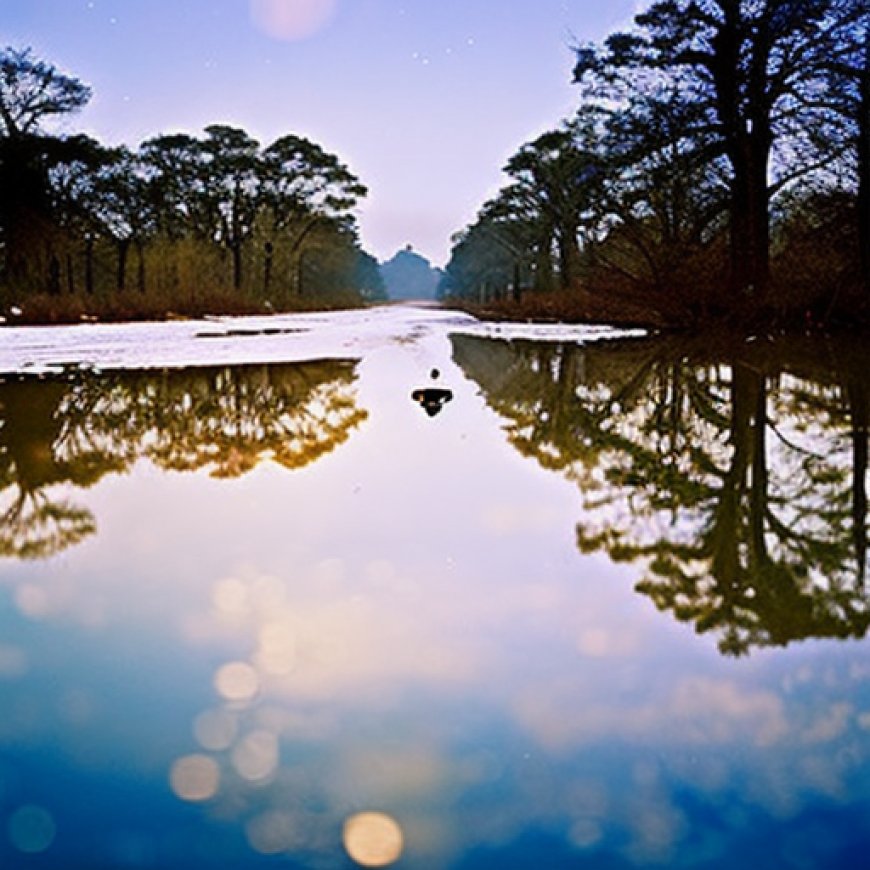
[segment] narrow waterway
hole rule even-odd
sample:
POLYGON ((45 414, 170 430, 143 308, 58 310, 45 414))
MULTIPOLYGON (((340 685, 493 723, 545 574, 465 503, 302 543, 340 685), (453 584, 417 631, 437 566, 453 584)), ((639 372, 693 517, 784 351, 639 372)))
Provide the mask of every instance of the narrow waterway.
POLYGON ((0 331, 0 755, 0 866, 17 868, 298 867, 856 867, 870 842, 870 602, 866 588, 868 351, 844 341, 768 340, 712 345, 584 328, 482 324, 454 311, 397 307, 331 315, 0 331))

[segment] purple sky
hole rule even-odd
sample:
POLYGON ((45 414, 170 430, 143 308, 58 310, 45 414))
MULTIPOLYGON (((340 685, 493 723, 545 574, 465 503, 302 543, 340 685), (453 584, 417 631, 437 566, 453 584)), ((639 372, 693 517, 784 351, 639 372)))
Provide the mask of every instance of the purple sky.
POLYGON ((108 143, 136 144, 157 132, 198 132, 209 123, 238 124, 265 144, 288 131, 305 135, 342 157, 371 190, 359 213, 363 245, 382 261, 408 242, 439 266, 448 258, 451 235, 472 220, 478 207, 502 185, 501 166, 522 143, 573 113, 579 96, 570 83, 572 42, 598 39, 629 21, 637 0, 16 0, 0 0, 0 44, 31 46, 40 55, 92 85, 95 97, 85 111, 66 123, 69 130, 83 130, 108 143))

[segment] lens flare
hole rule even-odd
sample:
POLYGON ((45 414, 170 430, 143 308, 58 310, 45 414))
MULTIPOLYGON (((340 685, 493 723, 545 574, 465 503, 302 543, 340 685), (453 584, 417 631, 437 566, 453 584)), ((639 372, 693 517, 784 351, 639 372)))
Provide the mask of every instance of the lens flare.
POLYGON ((312 36, 327 25, 333 17, 336 6, 336 0, 251 0, 250 6, 252 20, 258 28, 272 38, 289 41, 303 40, 312 36))

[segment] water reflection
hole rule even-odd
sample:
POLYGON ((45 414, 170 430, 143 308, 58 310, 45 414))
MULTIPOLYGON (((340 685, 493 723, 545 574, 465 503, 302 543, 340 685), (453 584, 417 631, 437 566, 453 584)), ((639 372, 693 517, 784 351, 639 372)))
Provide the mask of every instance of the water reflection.
POLYGON ((715 632, 721 652, 734 655, 812 637, 863 637, 870 623, 870 605, 865 584, 867 536, 868 404, 870 351, 839 342, 822 353, 807 340, 754 341, 714 349, 701 343, 668 339, 584 346, 499 341, 459 336, 453 338, 454 359, 479 386, 490 406, 506 419, 506 436, 517 450, 574 481, 580 490, 583 516, 577 526, 577 544, 582 553, 605 551, 613 560, 643 563, 645 575, 636 587, 661 609, 694 626, 699 633, 715 632))
POLYGON ((206 470, 214 477, 229 478, 244 475, 266 457, 288 469, 302 468, 333 450, 368 416, 357 404, 354 388, 356 363, 326 360, 298 364, 101 373, 78 370, 53 378, 18 377, 0 383, 0 556, 34 559, 46 558, 86 539, 97 530, 93 514, 69 497, 69 489, 89 488, 106 475, 125 472, 143 457, 162 469, 176 471, 206 470))
POLYGON ((843 633, 860 634, 863 531, 861 422, 834 363, 813 369, 799 350, 789 365, 768 361, 769 348, 727 358, 667 344, 577 348, 454 339, 438 334, 419 344, 393 342, 368 350, 358 367, 324 365, 138 374, 136 390, 117 388, 114 374, 48 382, 67 398, 54 400, 48 420, 65 422, 46 442, 55 468, 80 454, 120 457, 116 473, 75 494, 70 480, 45 486, 52 500, 70 492, 100 517, 100 535, 50 561, 0 560, 0 865, 14 867, 297 867, 389 866, 422 868, 561 867, 859 867, 870 841, 870 675, 866 642, 789 644, 740 659, 717 654, 724 626, 699 637, 660 613, 630 587, 642 560, 651 584, 673 580, 656 562, 660 548, 697 596, 723 597, 710 545, 726 491, 736 500, 738 638, 771 644, 779 623, 744 590, 768 582, 750 574, 752 469, 765 466, 767 509, 792 535, 764 534, 767 561, 785 566, 816 621, 839 602, 843 633), (299 419, 311 419, 317 445, 356 433, 340 451, 296 474, 261 459, 274 458, 299 419), (432 421, 408 398, 437 365, 457 399, 432 421), (796 575, 795 538, 835 542, 796 575), (364 427, 341 426, 363 406, 372 410, 364 427), (576 547, 578 487, 583 506, 580 536, 590 553, 576 547), (350 400, 325 426, 331 396, 350 400), (764 464, 757 458, 757 420, 764 421, 764 464), (476 383, 450 364, 451 351, 476 383), (227 462, 233 449, 251 460, 227 462))
MULTIPOLYGON (((440 387, 429 385, 429 386, 415 389, 411 395, 412 400, 420 405, 429 417, 434 417, 441 411, 445 404, 453 399, 453 394, 451 390, 440 387)), ((440 376, 440 371, 436 368, 431 370, 430 377, 434 385, 440 376)))
MULTIPOLYGON (((58 411, 68 388, 66 384, 59 382, 18 381, 0 384, 0 499, 0 556, 24 558, 43 558, 81 541, 96 530, 95 522, 90 512, 51 492, 55 485, 67 482, 84 487, 98 480, 105 472, 90 451, 84 451, 71 462, 56 448, 63 442, 64 422, 58 411)), ((120 469, 118 463, 112 462, 114 469, 120 469)))

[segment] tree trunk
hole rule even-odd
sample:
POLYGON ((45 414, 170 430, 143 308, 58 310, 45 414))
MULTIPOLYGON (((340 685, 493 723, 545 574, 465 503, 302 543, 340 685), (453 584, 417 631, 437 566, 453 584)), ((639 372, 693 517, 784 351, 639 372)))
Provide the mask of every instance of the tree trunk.
POLYGON ((137 259, 137 288, 142 295, 146 292, 146 271, 144 246, 141 241, 137 241, 136 245, 137 259))
POLYGON ((868 463, 868 398, 865 384, 851 379, 847 391, 851 421, 852 461, 852 514, 853 536, 858 579, 861 589, 864 585, 866 570, 867 540, 867 520, 868 500, 866 482, 868 463))
POLYGON ((128 239, 121 239, 117 241, 118 256, 117 259, 117 279, 116 286, 118 291, 124 291, 126 288, 126 280, 127 262, 130 243, 128 239))
POLYGON ((265 246, 264 267, 264 294, 268 295, 270 290, 271 280, 273 265, 273 254, 274 248, 272 242, 266 242, 265 246))
MULTIPOLYGON (((743 366, 733 361, 732 368, 730 423, 729 441, 732 449, 730 464, 723 478, 707 539, 711 563, 711 573, 716 584, 716 591, 722 600, 721 608, 728 623, 735 623, 734 612, 741 606, 745 590, 745 569, 741 562, 741 519, 746 488, 746 479, 752 453, 752 374, 743 366)), ((736 653, 745 652, 745 647, 734 640, 736 653)))
POLYGON ((56 255, 52 253, 49 259, 48 274, 48 290, 51 295, 59 295, 61 291, 61 272, 60 261, 56 255))
POLYGON ((232 243, 231 247, 233 267, 233 284, 234 290, 239 291, 242 285, 242 260, 241 243, 237 241, 232 243))
POLYGON ((725 18, 714 39, 715 60, 711 69, 715 82, 717 111, 733 173, 730 202, 730 275, 732 292, 749 293, 757 300, 763 297, 769 278, 768 167, 771 136, 767 88, 767 60, 770 52, 769 35, 765 28, 758 32, 749 47, 752 54, 748 83, 749 105, 745 107, 739 83, 747 75, 743 69, 742 54, 745 47, 745 25, 739 3, 722 4, 725 18))
POLYGON ((731 203, 730 228, 730 256, 732 288, 736 291, 745 293, 757 301, 763 299, 769 280, 769 227, 767 181, 767 160, 756 156, 745 161, 740 160, 736 162, 731 203))
POLYGON ((75 280, 73 260, 71 253, 67 251, 65 259, 67 284, 67 290, 69 294, 75 293, 75 280))
POLYGON ((536 291, 546 292, 551 290, 553 285, 553 260, 551 250, 551 246, 552 238, 548 236, 538 247, 535 259, 535 272, 534 287, 536 291))
POLYGON ((94 250, 94 238, 88 235, 85 241, 85 289, 88 294, 93 294, 94 290, 93 258, 94 250))
POLYGON ((558 234, 558 248, 560 279, 560 285, 563 290, 570 289, 577 277, 580 257, 576 226, 563 225, 558 234))
POLYGON ((767 408, 767 392, 764 374, 753 371, 752 375, 755 404, 753 419, 753 439, 749 507, 750 533, 750 556, 754 577, 765 567, 769 560, 765 538, 765 528, 768 500, 768 474, 766 450, 767 408))
POLYGON ((858 146, 858 172, 859 182, 857 199, 860 261, 864 292, 864 304, 870 306, 870 31, 865 34, 864 59, 860 80, 860 86, 858 146))

